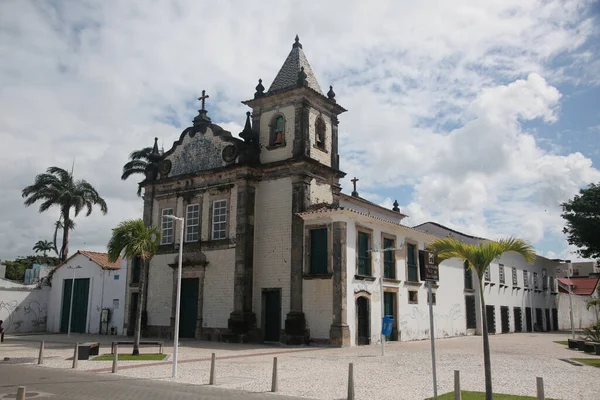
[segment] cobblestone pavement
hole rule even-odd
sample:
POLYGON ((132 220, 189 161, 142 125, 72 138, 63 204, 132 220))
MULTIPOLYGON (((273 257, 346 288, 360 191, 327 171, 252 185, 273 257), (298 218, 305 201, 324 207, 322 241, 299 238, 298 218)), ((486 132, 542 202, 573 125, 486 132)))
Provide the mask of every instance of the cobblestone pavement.
MULTIPOLYGON (((26 387, 26 399, 97 400, 118 400, 122 399, 135 400, 186 400, 193 399, 222 400, 226 399, 239 400, 245 399, 254 400, 273 399, 275 394, 265 393, 250 393, 242 391, 213 387, 129 378, 117 375, 110 375, 50 368, 40 368, 28 365, 0 365, 0 399, 14 399, 19 386, 26 387)), ((276 399, 288 400, 300 399, 292 397, 277 396, 276 399)))
MULTIPOLYGON (((278 357, 280 394, 325 399, 338 399, 346 397, 348 364, 354 363, 355 390, 357 399, 421 399, 432 396, 432 377, 429 341, 403 342, 387 342, 385 357, 380 356, 380 345, 340 348, 246 345, 193 341, 183 341, 180 346, 179 373, 176 381, 171 378, 171 362, 120 362, 119 376, 133 378, 201 385, 208 383, 211 352, 217 356, 216 373, 218 387, 263 393, 270 389, 273 357, 278 357)), ((490 336, 493 381, 495 392, 532 396, 536 395, 536 376, 544 378, 546 396, 556 399, 596 399, 600 390, 600 369, 569 364, 563 359, 597 357, 568 349, 554 341, 568 339, 569 333, 520 333, 490 336)), ((438 393, 452 392, 454 370, 460 370, 462 390, 484 391, 482 344, 480 335, 436 340, 438 393)), ((92 336, 43 335, 45 336, 9 337, 0 348, 0 360, 7 355, 11 358, 10 363, 33 364, 37 361, 37 351, 39 340, 47 340, 44 367, 67 369, 71 368, 72 343, 94 340, 92 336)), ((95 371, 99 377, 114 376, 110 372, 111 362, 80 361, 77 369, 95 371)), ((106 336, 101 339, 101 353, 110 353, 106 336)), ((165 342, 165 353, 172 353, 172 343, 165 342)), ((157 352, 149 347, 142 352, 157 352)))

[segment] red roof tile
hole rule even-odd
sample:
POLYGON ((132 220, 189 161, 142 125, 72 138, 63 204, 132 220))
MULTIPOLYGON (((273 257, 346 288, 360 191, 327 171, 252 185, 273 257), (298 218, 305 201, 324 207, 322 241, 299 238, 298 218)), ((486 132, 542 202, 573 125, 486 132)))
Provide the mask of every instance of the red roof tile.
MULTIPOLYGON (((588 296, 593 294, 599 282, 600 278, 585 278, 571 277, 572 293, 578 295, 586 295, 588 296)), ((568 287, 569 283, 569 278, 557 278, 564 286, 568 287)), ((561 288, 560 289, 561 292, 568 292, 561 288)))

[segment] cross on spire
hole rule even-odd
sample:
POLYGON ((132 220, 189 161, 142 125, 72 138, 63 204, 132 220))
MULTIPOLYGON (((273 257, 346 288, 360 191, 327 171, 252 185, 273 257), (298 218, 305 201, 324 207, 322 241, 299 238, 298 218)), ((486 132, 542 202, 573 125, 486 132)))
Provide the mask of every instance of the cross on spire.
POLYGON ((351 181, 353 184, 353 189, 352 196, 357 197, 358 197, 358 193, 356 189, 356 184, 359 180, 358 178, 354 177, 351 181))
POLYGON ((198 100, 201 101, 201 106, 202 104, 201 111, 206 111, 205 108, 205 100, 210 96, 205 94, 205 90, 202 90, 202 96, 199 97, 198 100))

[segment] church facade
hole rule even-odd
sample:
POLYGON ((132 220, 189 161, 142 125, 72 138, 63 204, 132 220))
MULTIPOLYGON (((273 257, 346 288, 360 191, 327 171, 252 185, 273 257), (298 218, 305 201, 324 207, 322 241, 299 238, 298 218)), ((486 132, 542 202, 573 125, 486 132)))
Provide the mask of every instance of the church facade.
MULTIPOLYGON (((183 245, 180 336, 207 340, 277 342, 292 344, 321 343, 343 346, 374 343, 380 340, 381 318, 383 314, 395 317, 391 340, 414 340, 428 337, 428 300, 421 274, 423 251, 430 242, 441 236, 402 225, 403 215, 397 206, 387 209, 361 198, 355 188, 350 196, 341 192, 340 181, 345 175, 340 169, 338 149, 338 116, 347 110, 338 104, 332 87, 322 92, 297 36, 289 55, 267 91, 260 79, 252 99, 242 102, 249 107, 244 128, 237 137, 212 122, 205 107, 206 94, 201 95, 202 107, 195 119, 168 151, 160 153, 156 141, 144 182, 144 222, 161 228, 161 245, 149 267, 142 323, 144 336, 171 338, 174 330, 176 283, 179 247, 183 245), (183 244, 180 240, 178 222, 168 219, 167 214, 185 218, 183 244)), ((475 333, 480 322, 466 324, 465 267, 456 260, 448 260, 440 268, 440 281, 433 285, 437 336, 454 336, 475 333)), ((139 290, 139 264, 130 259, 126 323, 131 334, 139 290)))

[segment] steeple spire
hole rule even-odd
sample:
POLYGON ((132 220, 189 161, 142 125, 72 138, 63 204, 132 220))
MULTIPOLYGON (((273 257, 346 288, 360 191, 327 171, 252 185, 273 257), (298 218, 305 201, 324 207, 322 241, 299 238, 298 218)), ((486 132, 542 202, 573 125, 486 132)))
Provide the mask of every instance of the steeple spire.
POLYGON ((296 36, 292 48, 289 54, 270 87, 268 92, 273 92, 298 87, 299 74, 302 72, 302 76, 307 75, 303 80, 306 81, 306 86, 322 94, 323 93, 311 68, 306 56, 303 51, 303 47, 299 40, 298 34, 296 36))

